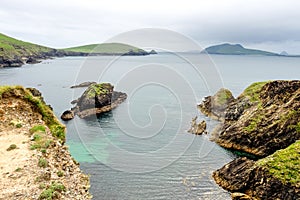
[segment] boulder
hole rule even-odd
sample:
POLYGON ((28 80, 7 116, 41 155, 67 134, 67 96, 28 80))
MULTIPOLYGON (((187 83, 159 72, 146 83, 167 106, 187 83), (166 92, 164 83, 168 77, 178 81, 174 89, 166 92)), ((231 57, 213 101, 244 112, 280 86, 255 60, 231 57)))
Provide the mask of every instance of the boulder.
POLYGON ((65 121, 68 121, 74 118, 74 112, 71 110, 67 110, 66 112, 65 110, 61 116, 61 119, 65 121))

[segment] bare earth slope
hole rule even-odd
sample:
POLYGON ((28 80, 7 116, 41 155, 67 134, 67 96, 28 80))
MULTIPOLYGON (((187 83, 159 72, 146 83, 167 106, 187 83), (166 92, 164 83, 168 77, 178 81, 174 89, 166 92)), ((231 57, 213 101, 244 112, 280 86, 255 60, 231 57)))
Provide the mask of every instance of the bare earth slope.
POLYGON ((66 146, 63 146, 65 130, 63 125, 61 125, 48 106, 43 101, 39 92, 33 89, 32 92, 19 86, 12 87, 4 86, 0 86, 0 199, 90 199, 89 188, 89 177, 81 172, 77 162, 71 156, 66 146))

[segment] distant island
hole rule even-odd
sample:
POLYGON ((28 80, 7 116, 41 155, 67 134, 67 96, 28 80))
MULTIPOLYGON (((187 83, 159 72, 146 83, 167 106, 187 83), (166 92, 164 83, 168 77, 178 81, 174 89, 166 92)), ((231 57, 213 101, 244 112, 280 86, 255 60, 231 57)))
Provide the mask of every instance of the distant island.
POLYGON ((127 44, 117 43, 110 43, 94 44, 81 46, 62 49, 49 48, 44 46, 22 41, 8 36, 0 33, 0 67, 19 67, 25 64, 32 64, 39 63, 41 60, 53 57, 74 56, 94 56, 109 55, 132 56, 141 56, 153 54, 157 53, 153 50, 149 52, 144 50, 127 44))
POLYGON ((225 44, 216 45, 208 47, 203 51, 201 52, 204 53, 212 54, 229 55, 254 55, 273 56, 277 56, 294 57, 298 57, 298 55, 290 55, 284 51, 281 53, 280 54, 271 52, 254 49, 251 49, 245 48, 240 44, 235 44, 223 43, 225 44))

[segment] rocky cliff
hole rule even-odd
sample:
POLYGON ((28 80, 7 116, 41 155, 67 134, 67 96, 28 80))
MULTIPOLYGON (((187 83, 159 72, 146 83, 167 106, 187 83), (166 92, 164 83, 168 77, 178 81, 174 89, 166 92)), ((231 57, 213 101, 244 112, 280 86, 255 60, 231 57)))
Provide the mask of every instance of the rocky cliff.
MULTIPOLYGON (((300 81, 273 81, 269 82, 254 83, 250 86, 236 99, 228 98, 222 106, 216 106, 206 101, 199 105, 204 114, 211 115, 224 122, 219 128, 216 142, 220 145, 226 148, 242 151, 255 155, 259 157, 264 157, 273 153, 279 149, 285 148, 300 138, 300 81), (222 108, 220 112, 220 107, 222 108)), ((220 99, 215 95, 212 97, 208 97, 205 99, 220 99)))
POLYGON ((65 128, 57 119, 54 115, 50 107, 46 105, 38 90, 34 89, 26 89, 20 86, 0 86, 0 149, 0 177, 0 199, 71 199, 90 199, 89 188, 89 177, 81 172, 79 165, 71 156, 66 146, 64 146, 65 138, 65 128))
POLYGON ((220 145, 228 149, 248 153, 256 156, 259 160, 255 161, 245 158, 238 158, 213 173, 213 176, 216 182, 225 189, 231 191, 233 199, 300 199, 300 177, 299 173, 300 145, 300 81, 296 80, 292 81, 281 81, 272 81, 255 83, 246 88, 240 96, 234 99, 227 90, 223 89, 213 96, 206 97, 198 107, 204 114, 220 121, 220 125, 214 130, 214 140, 220 145))

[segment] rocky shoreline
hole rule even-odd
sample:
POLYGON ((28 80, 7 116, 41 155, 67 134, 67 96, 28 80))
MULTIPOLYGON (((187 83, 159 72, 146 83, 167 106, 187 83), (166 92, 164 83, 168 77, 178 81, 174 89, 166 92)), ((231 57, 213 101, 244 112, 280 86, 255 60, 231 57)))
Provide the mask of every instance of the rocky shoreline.
POLYGON ((56 57, 80 56, 84 57, 91 56, 144 56, 154 54, 158 54, 154 51, 148 52, 144 51, 138 52, 131 51, 126 53, 90 53, 76 52, 53 49, 51 51, 38 53, 34 55, 27 56, 25 55, 21 57, 16 56, 12 59, 11 59, 0 57, 0 68, 9 67, 20 67, 25 64, 33 64, 40 63, 42 60, 49 59, 56 57))
POLYGON ((299 171, 300 147, 299 143, 300 137, 300 81, 296 80, 292 81, 284 81, 280 80, 255 83, 249 86, 240 96, 235 99, 229 90, 222 89, 213 96, 206 97, 198 107, 202 113, 212 118, 221 121, 220 125, 215 128, 213 140, 221 146, 227 149, 247 153, 256 156, 259 160, 255 161, 245 158, 238 158, 220 169, 214 172, 213 176, 216 182, 225 189, 231 191, 233 199, 300 199, 300 178, 299 171))
POLYGON ((46 105, 39 91, 33 88, 27 89, 20 86, 0 86, 0 117, 1 121, 0 128, 0 170, 1 174, 0 183, 0 199, 71 199, 92 199, 89 190, 89 177, 80 170, 79 165, 71 156, 66 145, 64 145, 65 139, 65 128, 54 115, 50 107, 46 105))

